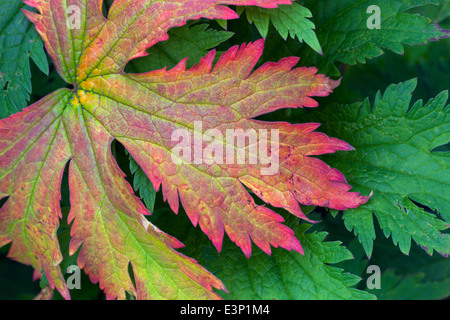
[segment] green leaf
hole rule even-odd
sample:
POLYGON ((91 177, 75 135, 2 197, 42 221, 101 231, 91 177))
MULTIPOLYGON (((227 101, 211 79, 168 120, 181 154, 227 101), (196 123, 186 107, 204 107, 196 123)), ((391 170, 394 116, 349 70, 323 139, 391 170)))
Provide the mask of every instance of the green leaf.
POLYGON ((345 103, 349 101, 361 101, 368 97, 374 97, 379 88, 385 88, 392 83, 398 83, 411 78, 415 77, 419 78, 418 85, 413 94, 412 100, 422 99, 426 100, 449 88, 448 77, 450 73, 450 60, 447 53, 450 52, 450 39, 445 39, 438 42, 434 42, 418 47, 405 47, 405 54, 401 56, 391 52, 389 52, 379 58, 370 60, 365 64, 361 64, 350 66, 345 69, 345 77, 343 77, 340 85, 333 95, 333 102, 345 103))
MULTIPOLYGON (((346 211, 343 216, 347 228, 354 231, 363 245, 367 254, 371 256, 375 235, 373 217, 374 212, 386 237, 392 236, 393 243, 398 245, 403 253, 408 254, 412 239, 430 254, 435 250, 446 257, 450 254, 450 235, 439 232, 448 228, 450 220, 449 181, 450 171, 449 152, 438 152, 432 150, 450 142, 450 132, 449 109, 446 105, 449 93, 445 91, 424 105, 420 99, 410 108, 411 95, 416 86, 416 79, 389 86, 383 96, 378 92, 372 109, 367 99, 362 103, 345 106, 331 106, 313 115, 314 120, 323 123, 322 131, 332 134, 337 133, 357 150, 346 154, 335 154, 326 161, 341 170, 356 190, 373 191, 373 198, 359 208, 346 211), (425 206, 441 215, 446 221, 441 220, 434 214, 426 211, 420 207, 425 206)), ((311 119, 312 113, 308 113, 305 118, 311 119)))
MULTIPOLYGON (((178 62, 186 57, 190 58, 186 65, 190 67, 199 62, 202 57, 207 54, 208 50, 216 46, 230 38, 233 34, 232 32, 218 31, 207 28, 209 24, 203 24, 192 26, 190 23, 182 27, 173 29, 169 31, 169 38, 166 42, 158 43, 148 50, 148 56, 131 61, 128 67, 128 71, 139 72, 144 72, 159 69, 164 67, 173 68, 178 62)), ((130 155, 130 169, 132 174, 134 174, 133 187, 135 191, 139 191, 141 197, 149 211, 153 213, 155 201, 156 192, 151 182, 143 171, 130 155)))
MULTIPOLYGON (((59 265, 63 258, 56 235, 61 216, 61 180, 69 162, 70 210, 67 220, 71 224, 69 254, 79 251, 77 262, 94 283, 99 282, 108 299, 124 299, 130 294, 139 299, 214 299, 220 297, 211 291, 225 289, 222 282, 194 261, 176 251, 184 245, 152 225, 145 217, 150 213, 133 191, 114 156, 117 144, 125 148, 141 167, 157 189, 162 188, 164 198, 174 212, 178 212, 180 201, 193 225, 198 225, 220 252, 225 233, 250 258, 252 242, 269 255, 273 246, 304 253, 293 231, 283 224, 282 217, 268 207, 257 205, 245 187, 251 189, 263 202, 288 211, 297 217, 308 220, 298 204, 326 206, 337 209, 354 208, 370 199, 352 191, 341 174, 313 156, 351 148, 347 143, 315 132, 317 124, 290 124, 286 122, 266 122, 252 120, 260 115, 288 107, 317 107, 317 102, 311 98, 327 96, 339 83, 317 73, 317 68, 294 68, 299 59, 291 56, 276 63, 268 63, 252 72, 263 51, 264 40, 229 48, 213 67, 216 52, 211 51, 194 67, 186 70, 186 59, 182 59, 174 68, 138 74, 125 74, 123 68, 128 61, 145 55, 148 48, 167 38, 167 30, 199 17, 229 19, 237 18, 236 12, 219 5, 230 1, 161 2, 129 0, 114 2, 105 19, 96 0, 75 0, 82 10, 80 28, 71 26, 66 17, 69 7, 67 2, 28 0, 28 4, 38 9, 40 14, 27 11, 26 15, 36 26, 59 73, 74 89, 59 89, 12 117, 0 121, 0 198, 8 198, 0 211, 0 247, 12 242, 8 257, 32 266, 47 277, 50 287, 56 288, 65 299, 71 296, 59 265), (194 151, 194 164, 187 157, 189 152, 175 150, 179 144, 173 139, 179 129, 194 137, 194 148, 200 142, 196 135, 204 129, 209 139, 214 134, 221 148, 235 143, 222 136, 222 132, 263 132, 253 144, 271 143, 254 167, 251 159, 256 154, 251 147, 228 165, 216 149, 206 152, 207 145, 200 143, 201 154, 209 158, 200 160, 194 151), (267 138, 267 129, 275 130, 276 137, 267 138), (266 166, 274 160, 269 151, 276 155, 276 167, 266 166), (196 120, 204 120, 202 128, 198 128, 196 120), (248 156, 250 163, 240 162, 248 156), (279 167, 278 158, 284 159, 279 167)), ((237 5, 256 4, 268 7, 287 0, 235 0, 237 5)))
POLYGON ((219 254, 211 250, 206 263, 209 269, 222 279, 230 293, 221 295, 226 299, 261 299, 268 300, 272 299, 283 300, 289 299, 300 300, 320 299, 324 300, 333 299, 372 299, 376 297, 353 287, 362 280, 357 276, 345 272, 341 269, 330 265, 353 258, 352 254, 339 241, 325 242, 326 232, 318 232, 306 233, 310 226, 309 224, 298 224, 298 219, 289 218, 286 223, 292 228, 304 247, 304 255, 275 248, 270 256, 259 250, 255 250, 252 257, 248 259, 228 241, 224 245, 223 251, 219 254))
POLYGON ((152 70, 160 69, 164 67, 171 68, 178 64, 180 60, 190 57, 186 64, 188 68, 199 62, 201 58, 207 54, 209 49, 217 46, 221 43, 229 39, 233 34, 232 32, 207 29, 209 24, 204 24, 196 25, 188 24, 181 27, 172 29, 168 32, 169 40, 162 42, 156 44, 147 50, 148 55, 131 61, 127 71, 134 72, 146 72, 152 70))
POLYGON ((154 211, 155 200, 156 196, 156 192, 152 183, 140 166, 136 162, 130 155, 130 164, 129 162, 131 172, 134 176, 133 185, 134 190, 139 192, 140 197, 143 201, 149 211, 152 212, 154 211))
POLYGON ((450 280, 429 282, 423 281, 425 274, 420 273, 409 275, 402 277, 395 274, 393 270, 388 270, 381 274, 381 286, 380 290, 370 290, 374 295, 375 293, 380 300, 437 300, 445 298, 450 295, 450 280))
MULTIPOLYGON (((324 54, 320 56, 308 50, 302 50, 302 55, 306 64, 318 66, 321 72, 333 71, 335 62, 340 62, 348 64, 365 63, 366 59, 380 56, 386 49, 402 55, 404 49, 403 45, 417 45, 425 43, 430 40, 445 37, 449 35, 432 22, 431 19, 415 14, 406 13, 405 11, 413 7, 428 4, 439 4, 437 0, 422 1, 402 0, 364 0, 356 2, 352 0, 343 0, 339 1, 329 0, 306 0, 305 4, 313 13, 317 36, 322 46, 324 54), (380 10, 380 29, 368 29, 368 19, 374 14, 367 9, 373 5, 377 6, 380 10)), ((339 72, 335 69, 334 74, 339 76, 339 72)))
POLYGON ((29 60, 31 58, 43 73, 48 74, 49 68, 42 41, 31 22, 25 16, 20 9, 26 7, 20 0, 0 0, 0 107, 0 119, 8 116, 25 108, 30 97, 31 89, 31 76, 29 60))
MULTIPOLYGON (((381 237, 374 244, 374 252, 370 260, 366 257, 363 249, 356 239, 350 241, 347 247, 353 254, 355 259, 351 261, 345 261, 337 265, 348 271, 361 277, 371 283, 371 277, 374 272, 368 272, 368 265, 376 265, 381 269, 380 289, 367 289, 367 291, 376 295, 379 300, 430 300, 443 299, 450 295, 450 259, 437 255, 430 256, 417 245, 412 245, 409 256, 398 254, 398 250, 394 247, 389 239, 381 237)), ((331 229, 329 233, 336 237, 337 230, 331 229)))
POLYGON ((300 42, 304 42, 307 44, 314 50, 320 54, 322 54, 322 50, 320 44, 314 31, 315 27, 314 23, 308 19, 312 17, 311 11, 295 2, 291 5, 281 5, 277 8, 271 9, 250 6, 246 7, 238 7, 238 14, 245 10, 247 18, 250 24, 254 22, 256 27, 262 36, 262 37, 266 38, 269 30, 269 21, 271 21, 275 28, 285 41, 289 35, 293 40, 296 36, 300 42))
POLYGON ((225 30, 227 30, 228 23, 227 22, 229 21, 221 19, 216 19, 215 21, 225 30))
MULTIPOLYGON (((450 258, 439 255, 430 256, 418 246, 414 244, 412 246, 408 256, 398 254, 398 250, 393 250, 392 244, 390 240, 383 237, 380 237, 375 243, 373 255, 370 261, 373 264, 380 266, 381 270, 386 270, 390 269, 394 270, 396 275, 400 275, 405 276, 419 273, 427 275, 422 280, 422 282, 447 282, 450 277, 450 258)), ((358 257, 355 253, 355 257, 363 259, 363 252, 358 257)), ((354 253, 352 247, 348 248, 354 253)), ((356 274, 361 275, 361 273, 357 273, 356 274)))

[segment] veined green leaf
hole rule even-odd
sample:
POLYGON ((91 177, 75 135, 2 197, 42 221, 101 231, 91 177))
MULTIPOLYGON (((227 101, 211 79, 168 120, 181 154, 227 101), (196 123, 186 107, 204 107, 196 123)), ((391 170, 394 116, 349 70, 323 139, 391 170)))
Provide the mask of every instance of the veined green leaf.
POLYGON ((305 224, 298 224, 298 219, 288 219, 288 224, 292 227, 305 248, 305 254, 301 255, 297 253, 274 249, 270 257, 259 250, 254 253, 251 259, 247 260, 242 253, 235 249, 229 242, 225 243, 223 251, 219 254, 210 253, 205 259, 208 268, 224 281, 229 293, 222 293, 223 297, 228 299, 299 300, 347 300, 352 299, 359 300, 374 299, 374 296, 355 287, 362 279, 332 265, 353 258, 352 254, 338 241, 324 241, 327 234, 326 232, 306 232, 311 225, 305 224))
POLYGON ((31 81, 30 64, 29 59, 31 58, 41 71, 48 74, 49 68, 46 55, 43 49, 43 42, 34 28, 33 24, 27 19, 21 9, 27 7, 21 0, 0 0, 0 119, 4 118, 23 109, 26 105, 30 97, 31 89, 31 81))
POLYGON ((330 106, 319 113, 307 114, 306 119, 312 118, 323 123, 322 130, 330 134, 337 133, 349 141, 356 150, 350 153, 328 157, 327 161, 337 167, 345 173, 348 180, 361 191, 373 191, 373 197, 368 203, 358 208, 344 212, 345 225, 358 236, 369 256, 371 255, 375 236, 373 217, 374 213, 386 237, 392 236, 393 242, 399 245, 401 252, 408 254, 411 244, 411 239, 431 254, 434 250, 445 256, 450 255, 450 235, 441 232, 449 227, 450 219, 449 183, 450 169, 450 153, 434 151, 437 147, 447 144, 450 140, 450 108, 446 105, 449 93, 445 91, 424 105, 420 100, 410 106, 411 95, 417 83, 415 79, 403 83, 389 86, 384 94, 377 93, 373 107, 367 101, 347 106, 330 106), (424 210, 421 206, 425 206, 436 212, 437 216, 424 210), (439 219, 439 214, 444 220, 439 219))
POLYGON ((316 33, 323 50, 323 57, 307 50, 302 50, 301 55, 305 63, 312 64, 319 66, 319 70, 330 73, 334 68, 334 75, 340 75, 334 66, 335 61, 349 64, 364 63, 367 59, 379 56, 387 49, 402 55, 405 45, 419 45, 431 40, 447 37, 448 33, 433 23, 431 19, 417 14, 411 14, 406 11, 413 7, 428 4, 438 4, 439 0, 423 0, 419 1, 405 0, 364 0, 355 2, 354 0, 306 0, 304 4, 313 14, 313 20, 316 26, 316 33), (379 26, 371 20, 376 18, 379 13, 379 26))

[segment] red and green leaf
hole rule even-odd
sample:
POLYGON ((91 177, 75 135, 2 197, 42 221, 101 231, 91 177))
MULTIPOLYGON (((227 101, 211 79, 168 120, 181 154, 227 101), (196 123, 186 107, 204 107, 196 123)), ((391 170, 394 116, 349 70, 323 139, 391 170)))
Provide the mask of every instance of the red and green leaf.
MULTIPOLYGON (((98 282, 109 298, 125 298, 127 291, 140 299, 218 298, 211 288, 225 289, 220 281, 194 261, 176 251, 182 245, 179 241, 160 231, 145 218, 149 213, 125 179, 110 150, 112 141, 118 140, 142 168, 157 190, 162 187, 164 198, 177 213, 180 200, 191 221, 205 232, 220 252, 225 232, 249 258, 251 252, 251 240, 269 255, 271 246, 304 252, 292 229, 284 225, 282 217, 267 207, 257 205, 245 187, 251 190, 265 202, 305 219, 299 204, 324 206, 340 210, 357 207, 369 198, 351 191, 343 175, 313 156, 352 148, 349 144, 315 131, 319 123, 294 124, 253 120, 258 116, 281 108, 316 107, 318 103, 310 97, 328 95, 339 83, 317 73, 317 68, 294 68, 299 58, 289 57, 274 63, 267 63, 252 72, 262 53, 264 44, 262 40, 228 49, 213 67, 215 52, 209 52, 194 68, 186 69, 184 60, 170 70, 163 69, 142 74, 126 74, 123 70, 128 61, 144 55, 147 48, 167 38, 167 30, 194 18, 231 19, 238 17, 226 4, 272 7, 292 1, 245 0, 152 1, 115 0, 105 20, 101 12, 102 0, 78 0, 58 1, 28 0, 27 4, 38 9, 40 14, 26 12, 27 16, 34 22, 59 73, 74 89, 61 89, 15 115, 0 121, 0 197, 9 197, 0 211, 0 246, 12 242, 9 256, 45 274, 52 288, 56 288, 68 299, 69 293, 60 270, 61 255, 56 234, 61 213, 59 204, 61 179, 65 166, 69 165, 71 241, 70 254, 79 250, 78 263, 94 282, 98 282), (193 135, 195 121, 201 121, 203 131, 252 130, 279 130, 279 150, 269 150, 279 157, 279 168, 275 175, 261 174, 262 164, 200 164, 173 161, 171 151, 178 143, 172 140, 172 133, 180 128, 193 135), (67 22, 67 7, 75 5, 81 9, 81 29, 69 29, 67 22), (136 286, 132 281, 128 270, 131 264, 136 286)), ((200 146, 203 151, 208 147, 204 140, 200 146)), ((229 142, 219 140, 221 146, 229 142)))

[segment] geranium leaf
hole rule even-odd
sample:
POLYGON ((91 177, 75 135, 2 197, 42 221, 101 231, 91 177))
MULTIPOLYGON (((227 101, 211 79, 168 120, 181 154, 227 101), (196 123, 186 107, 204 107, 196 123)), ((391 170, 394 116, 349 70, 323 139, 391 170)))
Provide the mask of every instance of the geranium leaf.
POLYGON ((26 7, 21 0, 1 0, 0 3, 0 92, 0 119, 8 116, 23 109, 30 97, 31 87, 31 75, 29 61, 30 57, 41 71, 48 74, 49 68, 41 39, 29 20, 28 20, 20 9, 26 7))
POLYGON ((445 279, 442 281, 424 281, 425 274, 423 273, 410 274, 403 277, 396 275, 394 271, 388 268, 383 274, 380 281, 383 283, 381 290, 374 289, 369 291, 377 294, 377 297, 381 300, 442 300, 446 298, 450 295, 450 279, 445 279))
POLYGON ((193 26, 187 25, 169 30, 169 40, 158 43, 147 50, 148 55, 144 57, 130 61, 129 68, 125 71, 137 73, 159 69, 165 67, 170 68, 174 67, 178 62, 187 57, 190 57, 186 64, 189 68, 198 63, 202 57, 206 55, 210 49, 217 46, 231 37, 233 33, 225 31, 218 31, 211 29, 207 29, 208 24, 202 24, 193 26))
MULTIPOLYGON (((0 245, 12 242, 10 256, 21 262, 30 264, 45 275, 51 287, 56 287, 66 299, 69 294, 58 266, 62 259, 55 233, 61 213, 59 205, 61 177, 65 166, 69 165, 70 209, 68 221, 72 223, 70 253, 79 252, 77 261, 94 283, 98 282, 108 298, 124 298, 130 293, 140 299, 218 298, 211 288, 225 289, 222 283, 195 262, 174 250, 183 246, 180 242, 157 229, 145 217, 149 212, 126 181, 111 152, 111 143, 115 139, 121 143, 146 174, 157 190, 162 186, 164 198, 176 213, 179 207, 179 198, 193 224, 198 224, 220 251, 225 231, 249 258, 252 241, 268 254, 272 246, 304 252, 293 231, 283 223, 283 218, 267 207, 257 205, 244 186, 249 188, 268 204, 285 209, 306 220, 299 204, 325 206, 341 210, 355 207, 368 201, 368 197, 351 191, 342 173, 311 156, 353 149, 349 144, 314 131, 319 124, 294 124, 253 120, 256 116, 287 107, 316 107, 318 103, 310 97, 328 95, 339 83, 317 73, 317 68, 294 68, 299 58, 289 57, 275 63, 267 63, 252 72, 263 50, 263 40, 230 48, 213 67, 215 52, 210 52, 195 66, 187 70, 185 58, 170 70, 163 69, 141 74, 128 74, 123 71, 128 61, 145 55, 148 48, 166 39, 168 29, 202 17, 212 19, 230 19, 238 17, 236 13, 222 4, 257 5, 270 8, 290 1, 247 0, 221 1, 207 0, 170 2, 115 0, 104 19, 101 0, 74 0, 65 2, 30 0, 25 2, 38 9, 40 13, 26 12, 45 42, 46 48, 62 78, 74 86, 73 90, 61 89, 0 123, 0 197, 9 197, 0 211, 0 245), (217 146, 235 151, 234 141, 217 135, 228 131, 261 133, 254 144, 260 146, 260 163, 233 161, 198 162, 197 152, 205 153, 213 135, 217 146), (193 137, 194 160, 173 152, 179 141, 172 138, 178 130, 193 137), (72 26, 67 17, 70 8, 80 9, 79 26, 72 26), (135 284, 128 271, 131 264, 135 284), (205 133, 201 140, 196 135, 205 133), (216 134, 207 133, 214 128, 216 134)), ((254 156, 254 150, 250 146, 237 155, 240 160, 254 156)))
POLYGON ((374 213, 386 237, 392 236, 393 241, 403 253, 408 254, 413 240, 430 254, 436 251, 445 256, 450 255, 450 236, 442 230, 449 228, 450 212, 448 192, 449 186, 448 178, 450 167, 448 151, 440 151, 434 150, 450 141, 448 95, 446 90, 424 105, 420 99, 410 107, 411 95, 418 81, 414 79, 403 83, 389 86, 383 96, 379 92, 372 107, 368 100, 348 106, 332 106, 315 115, 313 119, 323 121, 326 132, 330 134, 338 132, 356 147, 358 151, 344 155, 326 159, 344 172, 351 182, 361 191, 373 189, 375 194, 369 203, 344 213, 345 225, 358 236, 369 256, 371 256, 375 234, 373 217, 374 213), (424 205, 442 217, 444 221, 434 214, 423 210, 424 205))
POLYGON ((318 66, 321 71, 328 73, 335 69, 334 74, 339 74, 334 65, 337 62, 352 64, 363 63, 368 59, 377 57, 387 50, 400 54, 404 52, 403 45, 419 45, 434 40, 446 37, 450 34, 433 23, 431 19, 417 14, 412 14, 407 11, 414 7, 429 4, 438 4, 439 0, 423 0, 419 1, 405 0, 366 0, 362 1, 344 0, 338 2, 331 0, 306 0, 305 5, 313 14, 317 37, 323 48, 323 57, 309 50, 301 50, 302 54, 307 62, 318 66), (372 17, 375 18, 374 14, 378 15, 379 26, 371 26, 372 17))
MULTIPOLYGON (((84 110, 91 113, 125 147, 144 170, 157 190, 162 182, 164 195, 174 211, 178 212, 178 194, 194 226, 198 223, 220 250, 224 230, 250 256, 250 238, 269 252, 269 243, 289 249, 301 250, 293 234, 277 222, 280 218, 267 208, 256 206, 242 185, 250 188, 265 201, 277 207, 282 207, 303 218, 298 201, 306 205, 318 205, 344 209, 357 206, 368 199, 354 193, 347 193, 349 187, 340 173, 314 158, 306 157, 341 150, 352 150, 348 144, 312 131, 318 128, 317 124, 266 123, 249 119, 263 113, 287 106, 316 106, 315 102, 306 95, 323 95, 335 85, 331 80, 315 74, 316 68, 300 68, 289 71, 298 60, 290 58, 275 64, 266 64, 249 76, 250 71, 261 54, 263 42, 259 41, 240 48, 234 47, 224 54, 213 69, 214 52, 205 57, 199 65, 189 70, 185 70, 184 61, 169 71, 160 70, 143 74, 124 75, 114 74, 87 80, 80 85, 85 91, 79 91, 84 110), (171 138, 174 131, 181 129, 186 130, 189 135, 194 135, 196 121, 201 122, 203 131, 214 129, 224 133, 228 130, 243 131, 278 130, 280 135, 280 167, 276 177, 261 175, 261 166, 246 167, 236 164, 209 165, 175 164, 169 151, 179 144, 171 138), (128 120, 133 115, 138 116, 140 125, 128 126, 128 120), (227 91, 234 94, 222 94, 223 86, 216 86, 217 82, 228 85, 227 91), (114 123, 108 120, 110 111, 116 115, 114 123), (141 91, 149 92, 144 98, 137 95, 141 91), (273 84, 284 82, 281 89, 273 84), (230 106, 220 113, 221 106, 230 106), (257 105, 257 101, 267 101, 257 105), (195 78, 202 80, 197 84, 195 78)), ((221 149, 231 142, 219 139, 221 149)))
POLYGON ((230 292, 222 294, 226 299, 284 300, 369 300, 376 297, 354 287, 360 282, 360 278, 332 265, 353 258, 352 254, 338 241, 324 241, 327 234, 326 232, 306 232, 311 225, 305 224, 298 225, 298 219, 290 219, 289 224, 294 230, 304 246, 305 252, 304 257, 298 253, 277 249, 269 256, 258 250, 247 262, 244 256, 228 243, 221 254, 215 254, 211 252, 205 257, 206 263, 224 282, 230 292))
POLYGON ((11 195, 1 210, 0 245, 13 241, 9 256, 24 263, 31 264, 39 271, 44 272, 50 285, 57 288, 66 299, 69 294, 58 266, 62 259, 56 235, 60 215, 59 198, 60 183, 65 164, 71 159, 69 177, 72 207, 69 216, 69 222, 73 221, 70 251, 72 255, 83 242, 78 258, 78 264, 85 269, 94 283, 100 280, 100 286, 110 298, 124 298, 126 290, 141 298, 161 298, 214 297, 213 293, 193 283, 192 278, 210 289, 211 284, 219 288, 223 288, 220 282, 195 263, 172 249, 182 246, 178 241, 166 235, 148 223, 142 215, 148 213, 140 201, 132 194, 130 186, 126 183, 109 150, 112 138, 100 124, 84 113, 70 90, 63 89, 52 94, 22 112, 2 121, 1 125, 2 175, 0 195, 11 195), (137 289, 133 285, 127 272, 130 261, 137 278, 137 289), (151 274, 154 287, 144 286, 142 282, 148 283, 151 274), (157 285, 158 281, 166 281, 167 285, 157 285), (10 166, 14 170, 3 170, 10 166), (21 127, 21 131, 11 130, 21 127))
MULTIPOLYGON (((312 14, 308 9, 301 5, 295 2, 290 6, 279 6, 279 8, 274 9, 270 9, 255 7, 245 7, 246 16, 250 23, 254 22, 259 32, 264 38, 267 36, 269 28, 269 21, 273 24, 275 28, 285 41, 289 35, 292 38, 297 38, 301 43, 303 41, 319 54, 322 54, 322 50, 314 31, 315 27, 314 23, 307 18, 312 18, 312 14)), ((239 13, 244 10, 243 8, 237 11, 239 13)))

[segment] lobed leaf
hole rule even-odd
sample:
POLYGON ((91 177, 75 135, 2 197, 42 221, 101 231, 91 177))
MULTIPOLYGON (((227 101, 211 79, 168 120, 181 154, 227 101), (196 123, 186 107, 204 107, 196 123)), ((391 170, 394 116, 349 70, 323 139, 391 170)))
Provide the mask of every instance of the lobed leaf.
POLYGON ((283 300, 373 300, 375 296, 364 291, 356 289, 355 285, 359 283, 361 279, 335 266, 336 264, 349 259, 354 259, 351 253, 337 241, 324 241, 327 234, 326 232, 308 232, 310 225, 306 224, 298 224, 298 219, 290 219, 289 224, 295 231, 305 248, 305 252, 303 256, 296 252, 288 252, 284 250, 274 250, 273 254, 269 256, 258 250, 248 262, 237 249, 228 243, 221 254, 210 253, 205 259, 208 266, 211 270, 216 270, 216 274, 223 279, 230 293, 223 293, 224 298, 230 299, 283 300))
POLYGON ((1 0, 0 3, 0 100, 0 119, 4 118, 23 109, 29 99, 29 95, 31 91, 31 76, 29 60, 31 58, 41 71, 48 74, 49 68, 41 39, 33 27, 20 10, 26 6, 19 0, 1 0))
POLYGON ((134 73, 140 73, 163 68, 163 67, 172 68, 180 62, 183 58, 190 57, 187 61, 187 67, 191 67, 198 63, 202 57, 207 54, 209 50, 217 46, 231 37, 233 33, 225 31, 217 31, 212 29, 208 29, 208 24, 192 25, 187 25, 169 30, 169 40, 158 43, 147 50, 148 55, 131 61, 125 70, 134 73))
POLYGON ((328 160, 343 171, 352 183, 361 191, 369 189, 374 189, 373 199, 368 203, 344 213, 345 225, 358 236, 369 256, 372 252, 372 244, 375 237, 373 217, 374 212, 386 237, 392 236, 393 243, 398 244, 403 253, 408 254, 412 239, 430 254, 435 250, 446 257, 450 254, 450 236, 446 233, 441 232, 449 227, 450 213, 448 194, 449 183, 447 178, 450 170, 448 152, 439 152, 434 149, 449 142, 449 109, 447 103, 448 93, 444 91, 424 105, 420 99, 410 107, 411 95, 418 81, 413 79, 404 83, 389 86, 384 94, 377 93, 373 107, 366 99, 363 103, 346 106, 335 106, 328 108, 314 118, 323 121, 325 130, 330 134, 338 132, 345 137, 357 148, 356 152, 328 160), (423 210, 424 205, 441 216, 443 220, 434 214, 423 210))
MULTIPOLYGON (((18 261, 32 265, 47 278, 50 286, 58 289, 65 298, 70 297, 60 271, 61 254, 56 236, 61 211, 59 206, 61 177, 65 167, 69 166, 71 242, 69 248, 71 255, 79 250, 77 261, 94 283, 98 282, 109 298, 125 298, 128 292, 140 299, 218 298, 211 288, 226 289, 221 282, 191 259, 175 251, 183 244, 154 227, 145 217, 149 212, 126 181, 111 152, 111 143, 115 139, 122 144, 143 170, 157 190, 162 186, 163 197, 177 213, 180 200, 193 224, 198 224, 220 252, 225 231, 249 258, 252 241, 268 254, 272 246, 304 252, 293 231, 283 223, 283 218, 267 207, 257 205, 245 187, 250 189, 268 204, 285 209, 297 216, 308 220, 298 204, 326 206, 341 210, 355 207, 368 201, 368 197, 352 192, 343 175, 313 156, 352 148, 349 144, 314 131, 319 124, 294 124, 253 120, 259 115, 287 107, 316 107, 318 103, 310 97, 328 95, 339 83, 317 73, 317 68, 294 68, 299 58, 285 58, 276 63, 267 63, 252 72, 263 50, 263 40, 230 48, 213 66, 215 51, 210 52, 193 67, 186 70, 186 58, 169 70, 163 69, 140 74, 126 74, 123 70, 128 61, 145 55, 148 48, 166 39, 168 29, 202 17, 212 19, 231 19, 237 17, 236 13, 222 4, 255 5, 270 8, 290 1, 243 0, 227 1, 208 0, 167 2, 115 0, 106 19, 102 16, 102 0, 69 0, 65 2, 36 0, 25 1, 41 13, 25 12, 45 41, 46 48, 62 78, 75 86, 73 90, 61 89, 11 117, 0 121, 0 198, 9 197, 0 211, 0 246, 12 242, 9 255, 18 261), (200 163, 180 156, 174 161, 172 150, 178 145, 172 135, 178 128, 194 136, 193 146, 205 154, 209 144, 194 137, 206 131, 206 141, 212 139, 211 129, 221 132, 233 131, 279 132, 279 148, 272 145, 274 137, 258 136, 256 143, 270 142, 258 164, 235 162, 200 163), (72 28, 67 21, 68 8, 74 4, 82 10, 80 28, 72 28), (274 173, 265 175, 264 171, 273 156, 280 160, 274 173), (129 265, 132 270, 136 285, 130 280, 129 265), (203 127, 199 130, 195 123, 201 122, 203 127)), ((215 135, 216 146, 235 148, 233 143, 215 135)), ((247 159, 254 154, 250 146, 238 155, 247 159)))

